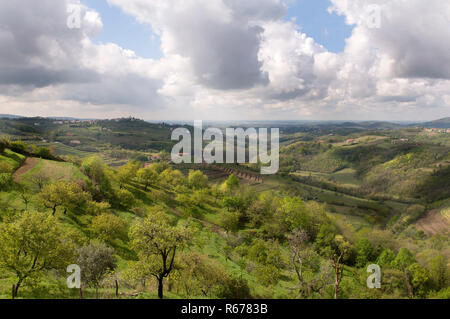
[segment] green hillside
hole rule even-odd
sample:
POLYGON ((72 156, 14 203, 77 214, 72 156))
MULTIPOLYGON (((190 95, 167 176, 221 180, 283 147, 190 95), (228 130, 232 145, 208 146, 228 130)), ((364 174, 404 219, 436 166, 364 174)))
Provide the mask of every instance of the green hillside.
MULTIPOLYGON (((54 132, 54 142, 66 136, 66 129, 73 129, 72 137, 92 146, 98 145, 97 151, 63 143, 56 157, 57 149, 34 146, 14 139, 1 141, 0 170, 0 298, 27 298, 79 298, 81 293, 84 298, 334 298, 335 294, 340 298, 448 298, 449 232, 435 227, 437 215, 445 219, 449 203, 448 146, 414 142, 414 131, 400 131, 353 133, 349 136, 308 133, 310 141, 299 141, 289 135, 281 152, 281 172, 276 175, 263 177, 258 181, 245 178, 243 173, 256 174, 257 165, 224 165, 234 173, 226 173, 219 167, 204 165, 172 165, 163 159, 152 162, 144 155, 153 153, 145 146, 138 146, 139 151, 120 147, 122 137, 132 139, 139 127, 148 128, 147 123, 129 120, 102 123, 83 123, 75 129, 68 124, 49 124, 49 128, 38 126, 42 132, 54 132), (66 287, 66 266, 78 263, 90 276, 84 275, 82 291, 66 287), (366 267, 372 263, 380 264, 386 276, 379 290, 368 289, 366 267), (100 135, 98 141, 89 138, 99 127, 123 134, 112 142, 100 135), (343 276, 336 284, 335 271, 343 271, 343 276), (394 143, 408 135, 408 141, 394 143)), ((154 140, 163 142, 170 127, 152 125, 154 140)))

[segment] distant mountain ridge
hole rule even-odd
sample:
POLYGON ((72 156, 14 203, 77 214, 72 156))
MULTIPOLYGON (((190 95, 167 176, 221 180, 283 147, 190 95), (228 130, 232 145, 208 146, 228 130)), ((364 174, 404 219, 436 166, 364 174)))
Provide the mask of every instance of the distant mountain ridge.
POLYGON ((436 128, 449 129, 450 127, 450 117, 446 117, 446 118, 441 119, 424 123, 421 125, 428 128, 436 128))
POLYGON ((14 115, 8 114, 0 114, 0 118, 15 119, 23 118, 23 116, 14 115))
MULTIPOLYGON (((367 129, 367 128, 374 129, 376 128, 393 129, 404 127, 412 127, 417 126, 429 128, 440 128, 444 129, 450 128, 450 117, 446 117, 438 120, 425 122, 418 122, 410 124, 404 123, 385 121, 315 121, 298 121, 304 124, 310 124, 319 125, 327 123, 332 123, 338 127, 347 127, 367 129)), ((52 116, 48 117, 27 117, 18 115, 10 114, 0 114, 0 119, 14 119, 37 118, 47 119, 54 120, 99 120, 101 119, 89 118, 63 117, 52 116)), ((170 123, 170 121, 152 121, 148 123, 156 124, 163 123, 170 123)), ((292 125, 296 125, 295 121, 290 121, 289 124, 292 125)), ((262 121, 269 125, 270 122, 271 121, 262 121)), ((178 122, 172 124, 178 123, 178 122)))

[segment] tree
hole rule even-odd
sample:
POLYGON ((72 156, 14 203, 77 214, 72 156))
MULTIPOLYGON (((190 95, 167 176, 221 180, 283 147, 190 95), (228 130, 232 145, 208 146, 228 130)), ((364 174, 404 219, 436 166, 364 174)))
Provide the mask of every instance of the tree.
POLYGON ((236 232, 239 228, 239 214, 236 212, 221 212, 221 213, 219 217, 219 224, 228 232, 236 232))
POLYGON ((18 279, 13 290, 13 297, 16 297, 19 289, 25 280, 31 278, 36 278, 44 271, 54 269, 63 269, 73 261, 75 257, 75 246, 71 239, 67 236, 62 226, 57 219, 50 215, 33 212, 24 212, 19 218, 8 223, 0 224, 0 268, 5 268, 14 273, 18 279))
POLYGON ((414 294, 413 293, 413 287, 411 286, 410 277, 409 266, 416 262, 416 261, 411 251, 410 251, 406 248, 401 248, 394 261, 393 262, 394 267, 403 272, 406 285, 408 290, 408 294, 410 298, 413 298, 414 294))
POLYGON ((449 282, 450 274, 447 264, 446 257, 441 254, 434 257, 430 262, 429 268, 430 270, 430 277, 433 282, 435 288, 438 291, 446 287, 449 282))
POLYGON ((39 196, 44 206, 52 210, 52 214, 55 215, 57 208, 60 207, 64 208, 64 214, 68 210, 72 210, 80 207, 84 204, 91 199, 89 194, 83 191, 79 185, 73 182, 60 181, 45 186, 42 190, 39 196))
POLYGON ((45 147, 39 147, 36 152, 36 155, 41 158, 46 159, 51 159, 52 157, 52 152, 49 148, 45 147))
POLYGON ((112 241, 117 238, 125 238, 127 234, 127 222, 122 218, 114 215, 110 213, 104 213, 93 218, 91 225, 92 230, 99 240, 104 241, 112 241))
POLYGON ((96 244, 92 243, 87 246, 82 247, 78 251, 79 256, 77 262, 81 269, 81 278, 83 282, 95 288, 96 292, 96 297, 98 300, 98 289, 103 279, 109 274, 115 270, 117 266, 113 248, 108 247, 104 244, 96 244))
POLYGON ((304 252, 308 242, 308 235, 305 231, 301 230, 295 230, 288 236, 289 244, 291 255, 290 261, 293 268, 297 276, 300 286, 302 286, 304 281, 303 276, 303 266, 305 261, 305 257, 302 253, 304 252))
POLYGON ((345 240, 344 236, 338 235, 335 238, 334 244, 330 248, 330 258, 334 272, 335 276, 334 291, 334 299, 338 299, 339 287, 343 277, 343 273, 344 267, 343 262, 345 258, 349 255, 351 247, 349 242, 345 240))
POLYGON ((233 174, 231 174, 224 183, 226 190, 232 192, 238 189, 240 185, 240 182, 238 178, 233 174))
POLYGON ((117 200, 118 200, 120 205, 125 208, 130 208, 135 204, 136 200, 133 194, 129 191, 125 189, 119 189, 116 193, 117 200))
POLYGON ((13 171, 13 167, 9 164, 5 162, 0 162, 0 173, 11 173, 13 171))
POLYGON ((385 249, 384 249, 378 257, 377 260, 377 264, 381 266, 388 266, 392 265, 393 261, 394 261, 396 256, 394 252, 391 250, 387 248, 385 249))
POLYGON ((100 157, 94 156, 95 157, 90 157, 82 161, 81 166, 82 171, 90 178, 90 192, 92 193, 95 200, 99 201, 103 200, 112 196, 112 189, 109 176, 108 175, 109 170, 100 157))
POLYGON ((0 173, 0 191, 5 191, 9 190, 13 183, 13 178, 11 173, 0 173))
POLYGON ((366 238, 362 238, 357 244, 357 250, 356 265, 361 268, 361 267, 365 267, 371 259, 372 257, 373 251, 373 247, 370 241, 366 238))
POLYGON ((123 188, 125 184, 129 184, 133 178, 134 179, 136 176, 138 171, 141 164, 132 160, 125 165, 121 167, 117 170, 117 179, 119 183, 119 185, 121 189, 123 188))
POLYGON ((147 191, 150 184, 158 180, 158 176, 155 170, 150 167, 146 167, 139 170, 138 169, 137 176, 138 180, 145 185, 144 186, 145 191, 147 191))
POLYGON ((205 175, 200 171, 189 170, 188 181, 188 183, 192 188, 197 189, 206 188, 208 185, 208 177, 205 175))
POLYGON ((174 268, 176 255, 177 251, 181 250, 186 246, 188 235, 186 230, 176 226, 172 225, 167 215, 162 211, 156 211, 147 218, 134 226, 131 230, 132 246, 136 251, 141 261, 148 265, 149 273, 158 281, 158 297, 163 299, 163 280, 168 277, 174 268))
POLYGON ((415 263, 408 267, 408 270, 410 274, 412 287, 413 287, 414 295, 422 298, 426 297, 426 294, 430 277, 428 271, 417 263, 415 263))
POLYGON ((36 186, 40 192, 43 188, 43 187, 50 183, 50 178, 44 171, 40 171, 35 174, 33 174, 31 178, 31 182, 36 186))
POLYGON ((4 137, 3 137, 1 138, 0 139, 0 154, 3 154, 5 150, 5 149, 9 147, 9 143, 10 143, 8 139, 4 137))

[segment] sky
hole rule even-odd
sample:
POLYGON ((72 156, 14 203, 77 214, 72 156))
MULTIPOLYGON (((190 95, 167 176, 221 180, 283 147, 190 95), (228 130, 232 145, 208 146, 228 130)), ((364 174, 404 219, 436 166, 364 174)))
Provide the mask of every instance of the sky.
POLYGON ((151 120, 374 120, 409 121, 432 120, 450 116, 450 2, 438 0, 132 0, 0 0, 0 114, 15 114, 27 116, 67 116, 87 118, 109 118, 130 116, 151 120))

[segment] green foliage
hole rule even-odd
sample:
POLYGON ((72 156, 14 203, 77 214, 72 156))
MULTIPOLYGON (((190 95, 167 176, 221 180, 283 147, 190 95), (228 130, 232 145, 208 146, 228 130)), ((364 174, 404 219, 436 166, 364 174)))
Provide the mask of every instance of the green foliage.
POLYGON ((436 256, 431 260, 429 268, 430 269, 429 274, 432 281, 435 289, 438 291, 445 288, 449 283, 450 279, 450 271, 447 265, 447 260, 444 255, 441 254, 436 256))
POLYGON ((147 168, 142 168, 137 171, 137 177, 138 181, 145 185, 144 189, 147 190, 149 185, 153 184, 151 183, 156 183, 158 179, 158 174, 153 167, 145 167, 147 168))
POLYGON ((125 189, 118 189, 115 194, 118 201, 119 205, 125 208, 130 208, 135 204, 136 200, 133 194, 129 191, 125 189))
POLYGON ((13 178, 11 173, 0 173, 0 191, 6 191, 10 189, 12 185, 13 182, 13 178))
POLYGON ((163 280, 170 275, 174 268, 176 253, 182 251, 186 246, 190 234, 184 229, 178 226, 173 226, 168 217, 163 211, 158 210, 154 212, 148 217, 131 228, 130 235, 132 239, 132 246, 137 252, 139 259, 146 267, 148 276, 152 276, 156 278, 158 282, 158 294, 159 298, 163 298, 163 280))
POLYGON ((127 223, 124 219, 109 213, 104 213, 93 218, 91 225, 91 229, 98 239, 102 241, 110 242, 116 239, 126 239, 127 233, 127 223))
POLYGON ((81 269, 81 279, 83 284, 90 285, 96 289, 96 296, 98 299, 98 289, 103 279, 109 274, 116 269, 117 265, 116 257, 114 255, 114 249, 108 247, 104 244, 98 244, 92 243, 87 246, 81 247, 78 251, 78 256, 77 263, 81 269))
POLYGON ((0 224, 0 267, 12 272, 17 278, 15 295, 25 280, 34 279, 42 275, 45 271, 53 269, 63 269, 74 261, 74 253, 75 247, 72 241, 57 219, 50 215, 33 212, 25 212, 16 219, 8 223, 4 223, 0 224))
POLYGON ((377 262, 378 265, 383 266, 387 266, 387 267, 391 266, 394 261, 396 257, 395 253, 391 250, 387 248, 385 249, 384 249, 378 257, 376 262, 377 262))
POLYGON ((430 279, 428 271, 417 263, 414 263, 408 267, 409 272, 411 277, 411 283, 413 287, 414 292, 414 296, 423 298, 426 297, 429 283, 429 279, 430 279))
POLYGON ((43 205, 47 208, 51 209, 54 216, 58 207, 62 207, 65 214, 68 210, 70 211, 74 211, 83 207, 91 198, 89 193, 83 191, 81 187, 77 184, 73 182, 60 181, 44 186, 39 196, 41 200, 43 205))
POLYGON ((208 177, 205 175, 200 171, 198 171, 190 170, 189 173, 188 178, 188 182, 189 186, 195 189, 207 188, 208 184, 208 177))
POLYGON ((365 266, 372 260, 373 252, 373 248, 372 243, 366 238, 362 238, 357 244, 357 250, 356 265, 361 268, 365 266))
POLYGON ((135 178, 140 167, 141 163, 132 161, 130 161, 125 165, 121 167, 117 170, 117 179, 121 188, 122 188, 127 184, 128 184, 135 178))

